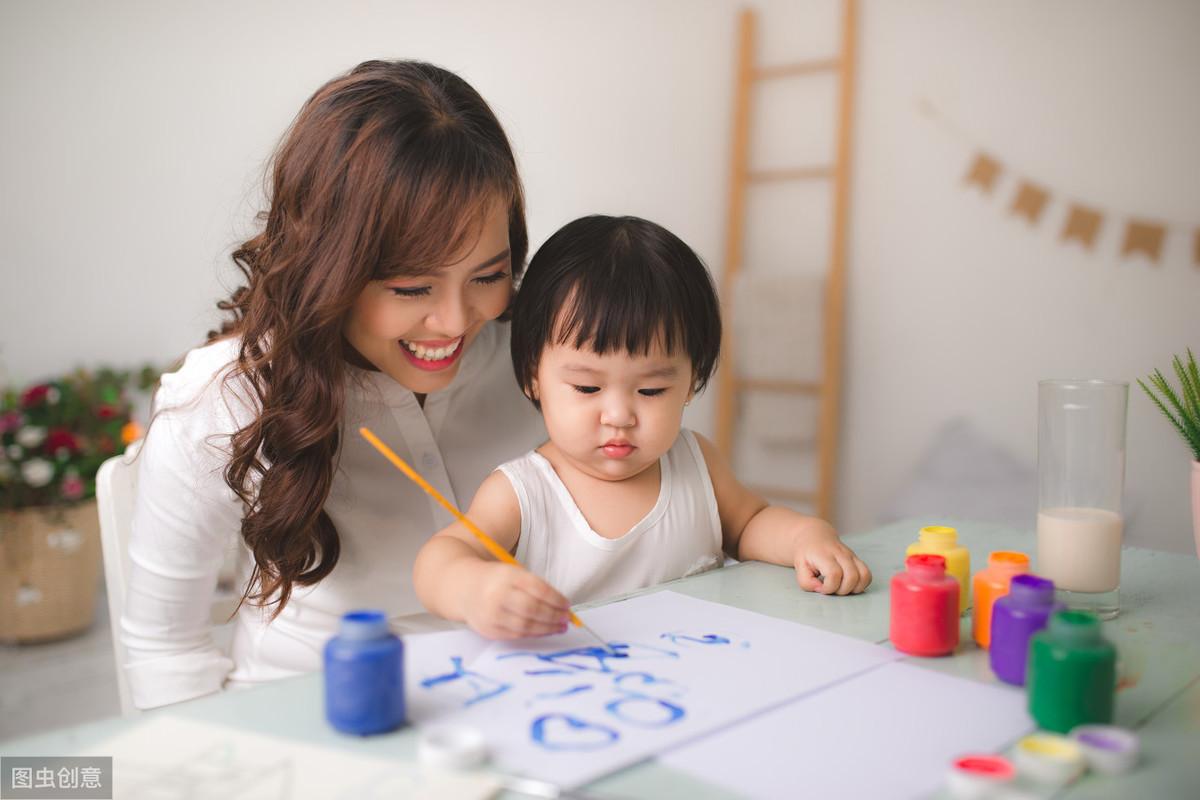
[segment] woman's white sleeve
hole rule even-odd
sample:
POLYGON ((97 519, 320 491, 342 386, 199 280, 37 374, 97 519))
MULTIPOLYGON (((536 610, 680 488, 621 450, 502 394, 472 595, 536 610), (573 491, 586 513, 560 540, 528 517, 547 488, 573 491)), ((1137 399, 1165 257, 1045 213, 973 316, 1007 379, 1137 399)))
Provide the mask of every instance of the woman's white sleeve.
POLYGON ((126 651, 126 669, 134 704, 141 709, 165 705, 220 691, 234 662, 215 645, 211 634, 210 611, 225 551, 239 535, 243 506, 223 482, 223 461, 210 442, 215 425, 205 409, 195 407, 181 414, 167 410, 153 420, 137 460, 138 480, 130 542, 130 565, 120 637, 126 651))

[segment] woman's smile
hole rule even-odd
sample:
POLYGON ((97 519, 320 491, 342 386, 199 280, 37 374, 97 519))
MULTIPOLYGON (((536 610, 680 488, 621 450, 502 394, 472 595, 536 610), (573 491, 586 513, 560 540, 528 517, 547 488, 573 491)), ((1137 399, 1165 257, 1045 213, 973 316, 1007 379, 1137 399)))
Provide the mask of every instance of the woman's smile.
POLYGON ((447 368, 456 362, 463 352, 463 343, 466 337, 464 335, 452 340, 426 340, 418 341, 400 340, 401 350, 411 363, 418 368, 427 371, 437 371, 447 368))

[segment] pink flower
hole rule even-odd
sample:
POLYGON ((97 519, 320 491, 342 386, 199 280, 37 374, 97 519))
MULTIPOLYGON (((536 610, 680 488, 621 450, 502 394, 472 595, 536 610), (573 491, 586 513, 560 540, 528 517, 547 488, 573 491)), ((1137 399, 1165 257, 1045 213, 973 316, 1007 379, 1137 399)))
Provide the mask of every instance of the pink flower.
POLYGON ((66 449, 72 454, 78 453, 80 449, 80 445, 76 436, 71 432, 64 428, 55 428, 50 431, 46 439, 45 448, 47 452, 55 454, 61 449, 66 449))
POLYGON ((23 407, 30 408, 40 404, 45 400, 51 388, 49 384, 40 384, 32 387, 26 390, 21 397, 21 403, 23 407))
POLYGON ((22 427, 24 423, 24 418, 18 411, 8 411, 0 415, 0 434, 16 430, 22 427))
POLYGON ((64 498, 68 500, 75 500, 79 499, 84 495, 85 487, 83 480, 77 475, 68 475, 63 478, 61 485, 61 492, 64 498))

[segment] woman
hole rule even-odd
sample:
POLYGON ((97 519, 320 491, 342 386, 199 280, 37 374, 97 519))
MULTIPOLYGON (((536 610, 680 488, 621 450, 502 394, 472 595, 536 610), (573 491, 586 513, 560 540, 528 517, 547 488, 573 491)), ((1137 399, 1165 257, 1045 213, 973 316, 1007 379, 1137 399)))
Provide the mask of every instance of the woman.
POLYGON ((421 611, 411 581, 413 559, 426 538, 449 523, 449 516, 356 435, 367 424, 452 500, 466 503, 494 466, 530 448, 544 437, 544 427, 513 379, 505 317, 527 249, 522 191, 508 140, 488 106, 468 84, 445 70, 423 63, 370 61, 321 87, 304 106, 274 156, 264 230, 232 254, 247 283, 220 305, 233 319, 205 346, 189 353, 180 371, 164 376, 156 401, 157 413, 142 448, 130 548, 132 566, 122 627, 134 704, 145 709, 210 693, 228 684, 249 684, 320 669, 320 651, 345 611, 361 607, 383 608, 394 618, 421 611), (243 592, 229 657, 213 646, 207 618, 224 549, 239 540, 243 592))

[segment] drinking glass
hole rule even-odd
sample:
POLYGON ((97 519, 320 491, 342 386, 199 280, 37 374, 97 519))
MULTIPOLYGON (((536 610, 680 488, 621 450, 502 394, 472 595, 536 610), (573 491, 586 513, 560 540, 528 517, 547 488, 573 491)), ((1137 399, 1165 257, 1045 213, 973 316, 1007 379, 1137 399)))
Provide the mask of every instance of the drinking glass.
POLYGON ((1035 573, 1054 581, 1059 598, 1070 608, 1091 610, 1103 619, 1111 619, 1119 613, 1120 558, 1123 529, 1122 502, 1125 462, 1128 383, 1093 379, 1076 380, 1046 380, 1039 382, 1037 561, 1035 573))

